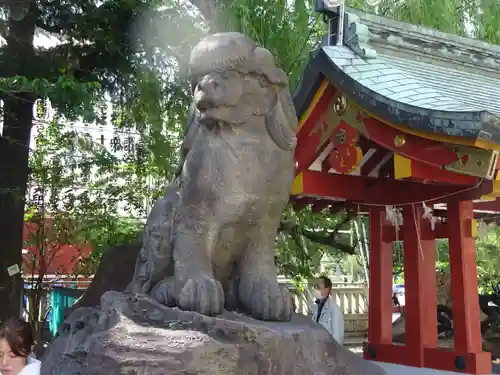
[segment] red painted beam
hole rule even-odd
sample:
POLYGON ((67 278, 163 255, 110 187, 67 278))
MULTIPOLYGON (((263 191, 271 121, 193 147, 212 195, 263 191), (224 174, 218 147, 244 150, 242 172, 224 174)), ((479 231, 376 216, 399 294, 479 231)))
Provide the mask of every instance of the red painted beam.
POLYGON ((438 182, 450 184, 475 186, 479 180, 477 177, 459 174, 445 170, 441 168, 424 163, 416 160, 406 159, 410 164, 411 176, 407 179, 416 180, 420 180, 424 182, 438 182))
POLYGON ((364 352, 364 358, 368 360, 375 360, 378 362, 383 362, 396 364, 405 365, 414 361, 412 351, 408 347, 400 345, 394 345, 391 343, 384 344, 378 345, 373 345, 372 354, 376 355, 370 355, 370 344, 368 344, 367 348, 364 352))
POLYGON ((442 142, 435 141, 408 134, 386 125, 371 116, 364 116, 358 113, 358 120, 362 121, 364 127, 366 131, 366 136, 378 144, 394 152, 396 152, 408 158, 439 167, 456 162, 459 158, 457 153, 453 152, 452 147, 442 142), (404 143, 396 145, 395 140, 399 137, 404 136, 404 143))
POLYGON ((477 188, 464 188, 453 186, 441 186, 429 185, 408 181, 397 181, 389 179, 379 179, 360 176, 333 174, 307 170, 302 173, 302 192, 298 194, 306 196, 340 198, 354 202, 384 205, 398 205, 421 202, 435 202, 442 201, 451 195, 457 197, 463 197, 469 199, 475 199, 490 192, 492 187, 491 181, 484 180, 477 188))
POLYGON ((485 352, 465 354, 456 353, 458 352, 444 348, 426 348, 424 351, 424 355, 425 367, 440 370, 456 372, 460 371, 461 373, 488 375, 492 373, 492 368, 491 353, 485 352), (457 367, 458 361, 457 360, 458 356, 462 358, 465 365, 465 369, 458 369, 457 367))
POLYGON ((327 118, 324 116, 330 105, 336 91, 334 87, 329 85, 324 91, 311 113, 299 130, 297 134, 297 144, 295 153, 296 167, 296 175, 310 167, 329 143, 329 136, 324 139, 325 135, 324 133, 328 127, 327 118))
MULTIPOLYGON (((464 359, 467 366, 465 370, 460 370, 456 368, 456 364, 458 353, 448 348, 424 348, 424 359, 425 367, 439 370, 456 372, 458 371, 470 374, 491 374, 492 370, 491 358, 491 354, 484 352, 466 355, 459 355, 464 359)), ((406 365, 414 360, 414 352, 406 346, 395 345, 391 344, 375 345, 372 351, 377 357, 370 356, 368 352, 370 344, 364 352, 364 358, 370 360, 375 360, 378 362, 382 362, 406 365)))

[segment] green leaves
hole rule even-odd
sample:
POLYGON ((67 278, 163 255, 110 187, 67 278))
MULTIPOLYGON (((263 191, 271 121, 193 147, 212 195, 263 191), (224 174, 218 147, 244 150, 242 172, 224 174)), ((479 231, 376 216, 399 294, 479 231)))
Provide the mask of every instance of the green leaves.
MULTIPOLYGON (((38 49, 35 67, 24 75, 0 77, 0 95, 31 93, 33 97, 49 100, 58 116, 42 126, 43 130, 36 138, 36 147, 30 157, 32 179, 53 193, 52 202, 45 202, 44 209, 78 219, 82 227, 79 240, 88 241, 96 248, 95 260, 105 246, 137 234, 137 221, 123 221, 123 216, 144 218, 152 202, 160 193, 177 168, 179 146, 182 139, 188 105, 191 99, 188 83, 184 81, 184 71, 190 50, 202 34, 207 24, 217 30, 233 30, 243 32, 276 55, 277 64, 289 75, 292 89, 297 85, 311 50, 317 47, 325 26, 313 11, 314 0, 218 0, 219 17, 202 22, 195 12, 178 1, 134 0, 78 1, 65 0, 58 2, 49 2, 40 11, 36 26, 61 37, 60 46, 38 49), (84 136, 82 129, 68 130, 61 125, 68 119, 107 125, 115 135, 133 139, 133 147, 110 150, 84 136)), ((327 212, 313 213, 309 210, 295 212, 290 206, 283 217, 281 230, 278 238, 280 267, 284 274, 307 278, 316 272, 320 259, 325 256, 338 260, 355 245, 349 236, 338 232, 349 227, 344 215, 334 215, 327 212)), ((473 34, 479 38, 497 43, 499 7, 495 0, 481 2, 481 12, 477 3, 464 0, 383 0, 376 10, 365 0, 351 0, 347 4, 413 23, 463 35, 473 34)), ((2 63, 11 63, 0 54, 0 71, 4 71, 2 63)), ((28 209, 28 216, 35 217, 37 207, 28 209)), ((37 109, 42 115, 47 109, 40 105, 37 109)))
POLYGON ((500 231, 494 222, 494 224, 488 225, 488 233, 484 237, 476 239, 477 263, 478 278, 480 289, 483 293, 491 293, 499 282, 500 284, 500 231))
POLYGON ((270 50, 274 55, 278 65, 289 75, 291 90, 297 85, 304 67, 308 60, 310 51, 317 46, 322 34, 324 26, 318 15, 313 12, 315 0, 307 0, 279 1, 273 0, 237 0, 233 1, 219 1, 222 16, 218 29, 226 31, 239 31, 254 39, 259 44, 270 50))
POLYGON ((362 10, 376 13, 403 21, 436 29, 440 31, 463 36, 473 37, 494 44, 500 44, 500 3, 496 0, 483 0, 479 1, 463 0, 404 0, 400 1, 390 0, 382 0, 377 7, 370 6, 368 0, 347 0, 348 5, 362 10))
POLYGON ((94 121, 94 108, 100 98, 100 86, 98 82, 88 82, 82 83, 78 81, 71 75, 62 75, 52 82, 45 78, 39 78, 29 79, 23 76, 0 77, 0 94, 14 95, 22 93, 30 93, 36 98, 48 98, 59 113, 63 113, 69 119, 75 119, 81 116, 87 121, 94 121))
MULTIPOLYGON (((39 269, 42 263, 46 269, 54 259, 54 254, 60 251, 63 244, 70 244, 75 247, 91 245, 94 250, 89 259, 85 259, 85 272, 92 273, 95 262, 105 248, 126 241, 136 240, 143 223, 139 220, 120 216, 120 204, 127 192, 113 179, 117 176, 109 173, 116 159, 109 157, 104 149, 85 137, 79 142, 79 137, 57 118, 49 123, 39 125, 36 129, 35 146, 30 154, 31 180, 32 188, 27 198, 28 203, 25 218, 42 229, 31 233, 25 246, 31 246, 38 260, 33 265, 39 269), (97 170, 101 170, 101 174, 88 178, 97 170)), ((75 269, 75 273, 84 271, 75 269)))
POLYGON ((318 273, 321 260, 329 260, 340 264, 346 253, 354 254, 354 247, 351 228, 352 213, 348 212, 341 214, 333 215, 328 212, 312 212, 309 207, 297 212, 290 206, 283 215, 278 237, 278 263, 281 273, 289 277, 310 278, 318 273))

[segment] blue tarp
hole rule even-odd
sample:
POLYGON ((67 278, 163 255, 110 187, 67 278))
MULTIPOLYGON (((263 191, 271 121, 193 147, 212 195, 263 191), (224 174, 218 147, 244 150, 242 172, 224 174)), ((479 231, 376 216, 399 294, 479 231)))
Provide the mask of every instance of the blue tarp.
POLYGON ((56 335, 59 325, 63 323, 64 319, 64 314, 65 310, 73 305, 76 301, 78 299, 75 295, 75 291, 71 289, 61 288, 53 288, 50 294, 50 307, 51 309, 49 317, 49 325, 52 335, 56 335))

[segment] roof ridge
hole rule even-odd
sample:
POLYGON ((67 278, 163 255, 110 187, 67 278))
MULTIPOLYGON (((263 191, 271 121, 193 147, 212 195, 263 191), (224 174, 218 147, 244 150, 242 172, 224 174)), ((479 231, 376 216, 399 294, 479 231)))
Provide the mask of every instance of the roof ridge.
POLYGON ((370 33, 369 39, 364 43, 381 48, 404 50, 404 52, 430 55, 439 58, 445 58, 477 68, 498 71, 500 67, 500 45, 496 45, 470 38, 442 32, 435 29, 400 21, 390 18, 368 13, 352 8, 347 8, 347 20, 349 24, 358 23, 366 26, 370 33))

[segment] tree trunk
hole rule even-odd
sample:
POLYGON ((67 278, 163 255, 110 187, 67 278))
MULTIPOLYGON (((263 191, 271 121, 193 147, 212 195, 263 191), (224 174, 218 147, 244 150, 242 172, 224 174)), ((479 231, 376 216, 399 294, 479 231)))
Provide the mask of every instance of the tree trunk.
MULTIPOLYGON (((23 286, 20 273, 10 277, 6 268, 17 264, 21 269, 22 259, 25 195, 29 172, 28 161, 34 97, 31 93, 15 93, 3 93, 3 131, 0 140, 0 239, 2 247, 0 261, 0 321, 10 316, 19 316, 21 309, 23 286)), ((5 56, 10 62, 8 72, 2 72, 9 76, 30 76, 29 72, 33 70, 34 52, 33 45, 37 12, 35 4, 26 3, 27 10, 22 16, 16 15, 17 20, 9 19, 9 27, 6 39, 7 45, 4 50, 5 56)))

